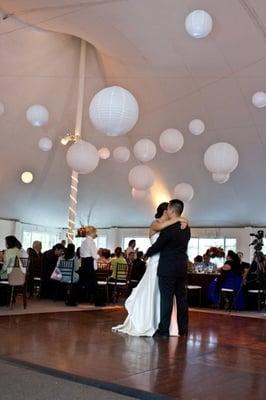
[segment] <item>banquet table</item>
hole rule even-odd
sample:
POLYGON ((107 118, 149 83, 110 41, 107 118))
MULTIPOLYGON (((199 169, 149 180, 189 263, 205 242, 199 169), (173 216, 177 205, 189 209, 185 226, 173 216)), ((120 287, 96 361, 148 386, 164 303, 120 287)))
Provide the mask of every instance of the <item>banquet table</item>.
MULTIPOLYGON (((201 293, 201 307, 210 307, 210 304, 208 300, 208 287, 211 282, 217 277, 220 275, 216 273, 188 273, 187 278, 187 284, 190 285, 202 286, 201 293)), ((194 295, 189 293, 189 299, 190 305, 194 305, 195 303, 194 295)))

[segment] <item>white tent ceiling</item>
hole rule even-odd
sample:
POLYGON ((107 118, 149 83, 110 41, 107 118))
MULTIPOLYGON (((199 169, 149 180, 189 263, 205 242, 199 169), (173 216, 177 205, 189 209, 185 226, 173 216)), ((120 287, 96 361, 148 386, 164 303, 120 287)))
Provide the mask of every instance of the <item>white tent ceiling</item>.
POLYGON ((74 128, 77 96, 77 79, 80 43, 79 37, 88 41, 85 103, 82 136, 99 148, 105 145, 112 149, 122 144, 131 148, 138 139, 145 137, 152 139, 158 147, 156 158, 147 164, 156 171, 156 182, 150 201, 137 201, 132 199, 127 177, 129 170, 138 163, 132 155, 128 164, 117 164, 112 157, 108 160, 103 160, 94 172, 80 177, 78 213, 78 221, 85 223, 90 214, 90 222, 100 227, 117 226, 147 226, 151 219, 155 205, 167 195, 171 197, 175 184, 188 181, 194 188, 195 194, 185 211, 194 226, 266 225, 266 188, 264 184, 266 164, 266 109, 256 109, 251 102, 252 95, 258 90, 266 90, 266 0, 102 0, 96 1, 60 0, 0 0, 0 101, 5 104, 5 113, 0 118, 1 145, 0 150, 0 217, 18 219, 26 222, 56 226, 66 226, 70 175, 70 170, 65 161, 66 148, 60 144, 60 137, 74 128), (108 137, 96 131, 88 117, 89 103, 95 93, 102 88, 114 84, 128 88, 137 99, 140 107, 140 117, 136 126, 128 135, 117 138, 108 137), (239 165, 226 184, 220 185, 214 182, 203 164, 203 155, 208 146, 219 141, 227 141, 237 148, 240 158, 239 165), (206 9, 214 18, 214 28, 210 36, 201 40, 192 39, 185 31, 184 21, 188 13, 197 8, 206 9), (177 154, 167 154, 159 148, 158 139, 161 132, 168 128, 177 128, 184 134, 185 145, 177 154), (33 104, 43 104, 50 112, 49 124, 42 128, 33 128, 25 119, 26 108, 33 104), (190 135, 187 124, 194 118, 201 118, 206 123, 206 131, 200 136, 190 135), (47 154, 38 149, 38 139, 48 135, 54 142, 54 149, 47 154), (25 169, 34 172, 34 182, 30 185, 21 184, 19 176, 25 169))

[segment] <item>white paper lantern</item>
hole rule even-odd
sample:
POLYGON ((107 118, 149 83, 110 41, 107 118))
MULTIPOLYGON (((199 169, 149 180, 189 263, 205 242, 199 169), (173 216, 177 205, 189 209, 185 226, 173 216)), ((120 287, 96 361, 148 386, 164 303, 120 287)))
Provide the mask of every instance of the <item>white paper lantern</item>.
POLYGON ((130 157, 130 151, 127 147, 123 146, 118 146, 113 152, 114 159, 118 162, 123 163, 128 161, 130 157))
POLYGON ((52 149, 53 143, 50 138, 46 137, 44 137, 39 140, 38 145, 39 149, 46 152, 52 149))
POLYGON ((131 194, 132 192, 132 197, 137 200, 142 200, 147 199, 149 195, 149 191, 147 190, 138 190, 134 188, 132 188, 131 194))
POLYGON ((205 128, 205 125, 203 121, 199 119, 193 119, 189 124, 189 131, 194 135, 200 135, 204 132, 205 128))
POLYGON ((194 195, 194 191, 192 186, 190 184, 186 183, 181 183, 177 185, 176 185, 174 189, 174 196, 180 200, 184 201, 182 202, 187 202, 191 201, 194 195))
POLYGON ((129 173, 128 178, 130 185, 137 190, 146 190, 150 188, 153 185, 154 181, 154 174, 152 170, 148 166, 144 165, 138 165, 140 166, 133 167, 129 173))
POLYGON ((259 92, 257 92, 253 95, 252 100, 253 105, 258 108, 262 108, 266 106, 266 93, 265 93, 261 91, 259 92))
POLYGON ((2 116, 3 115, 5 111, 5 107, 4 103, 0 102, 0 116, 2 116))
POLYGON ((49 113, 47 109, 41 105, 33 105, 29 107, 26 113, 26 117, 28 122, 33 126, 36 127, 40 127, 45 125, 46 124, 47 124, 49 117, 49 113))
POLYGON ((184 138, 182 134, 179 130, 171 128, 162 132, 160 136, 159 141, 161 147, 165 152, 170 153, 175 153, 180 150, 183 146, 184 142, 184 138))
POLYGON ((26 171, 21 174, 21 178, 22 182, 28 184, 32 182, 33 180, 33 174, 31 172, 27 171, 26 171))
POLYGON ((139 113, 139 109, 138 104, 134 96, 127 90, 121 87, 115 86, 108 87, 98 92, 93 98, 90 104, 89 111, 90 118, 95 128, 109 136, 119 136, 128 133, 135 125, 138 119, 139 113))
POLYGON ((134 149, 133 149, 135 157, 140 161, 143 162, 147 162, 151 160, 155 157, 156 153, 156 147, 154 143, 151 140, 147 139, 141 139, 134 145, 134 149))
POLYGON ((203 38, 204 38, 209 35, 212 30, 213 25, 213 21, 212 18, 206 11, 202 10, 195 10, 189 14, 186 18, 185 23, 185 27, 188 34, 194 38, 198 39, 203 38))
POLYGON ((98 152, 95 146, 88 142, 81 140, 70 146, 67 152, 66 159, 67 157, 67 162, 71 169, 81 174, 86 174, 92 172, 98 165, 99 161, 99 157, 98 152))
POLYGON ((107 147, 103 147, 99 149, 98 152, 100 158, 105 160, 109 158, 110 156, 110 151, 107 147))
POLYGON ((237 151, 231 144, 222 142, 211 145, 207 150, 204 155, 204 163, 206 167, 210 172, 215 173, 220 173, 227 174, 233 171, 237 167, 239 160, 239 156, 237 151))
POLYGON ((212 173, 212 177, 214 181, 220 184, 222 184, 228 181, 230 177, 230 173, 227 174, 223 173, 212 173))

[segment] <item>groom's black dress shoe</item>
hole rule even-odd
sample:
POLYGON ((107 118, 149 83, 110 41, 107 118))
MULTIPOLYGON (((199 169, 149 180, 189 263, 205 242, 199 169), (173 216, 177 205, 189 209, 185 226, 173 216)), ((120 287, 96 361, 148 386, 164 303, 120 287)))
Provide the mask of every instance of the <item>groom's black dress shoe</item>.
POLYGON ((157 337, 167 339, 169 338, 169 334, 168 333, 164 333, 157 330, 154 334, 153 337, 157 337))

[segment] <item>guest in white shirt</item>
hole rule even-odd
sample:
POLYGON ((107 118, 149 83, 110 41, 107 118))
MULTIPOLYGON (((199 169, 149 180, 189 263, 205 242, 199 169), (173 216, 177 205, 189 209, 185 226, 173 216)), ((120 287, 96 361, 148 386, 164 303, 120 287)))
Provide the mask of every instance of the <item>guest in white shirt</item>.
POLYGON ((94 240, 97 236, 97 232, 95 226, 86 226, 78 230, 78 235, 85 238, 80 247, 81 266, 79 270, 80 279, 79 284, 81 290, 84 294, 82 300, 95 302, 97 285, 96 273, 97 265, 97 261, 96 263, 98 257, 96 245, 94 240))

